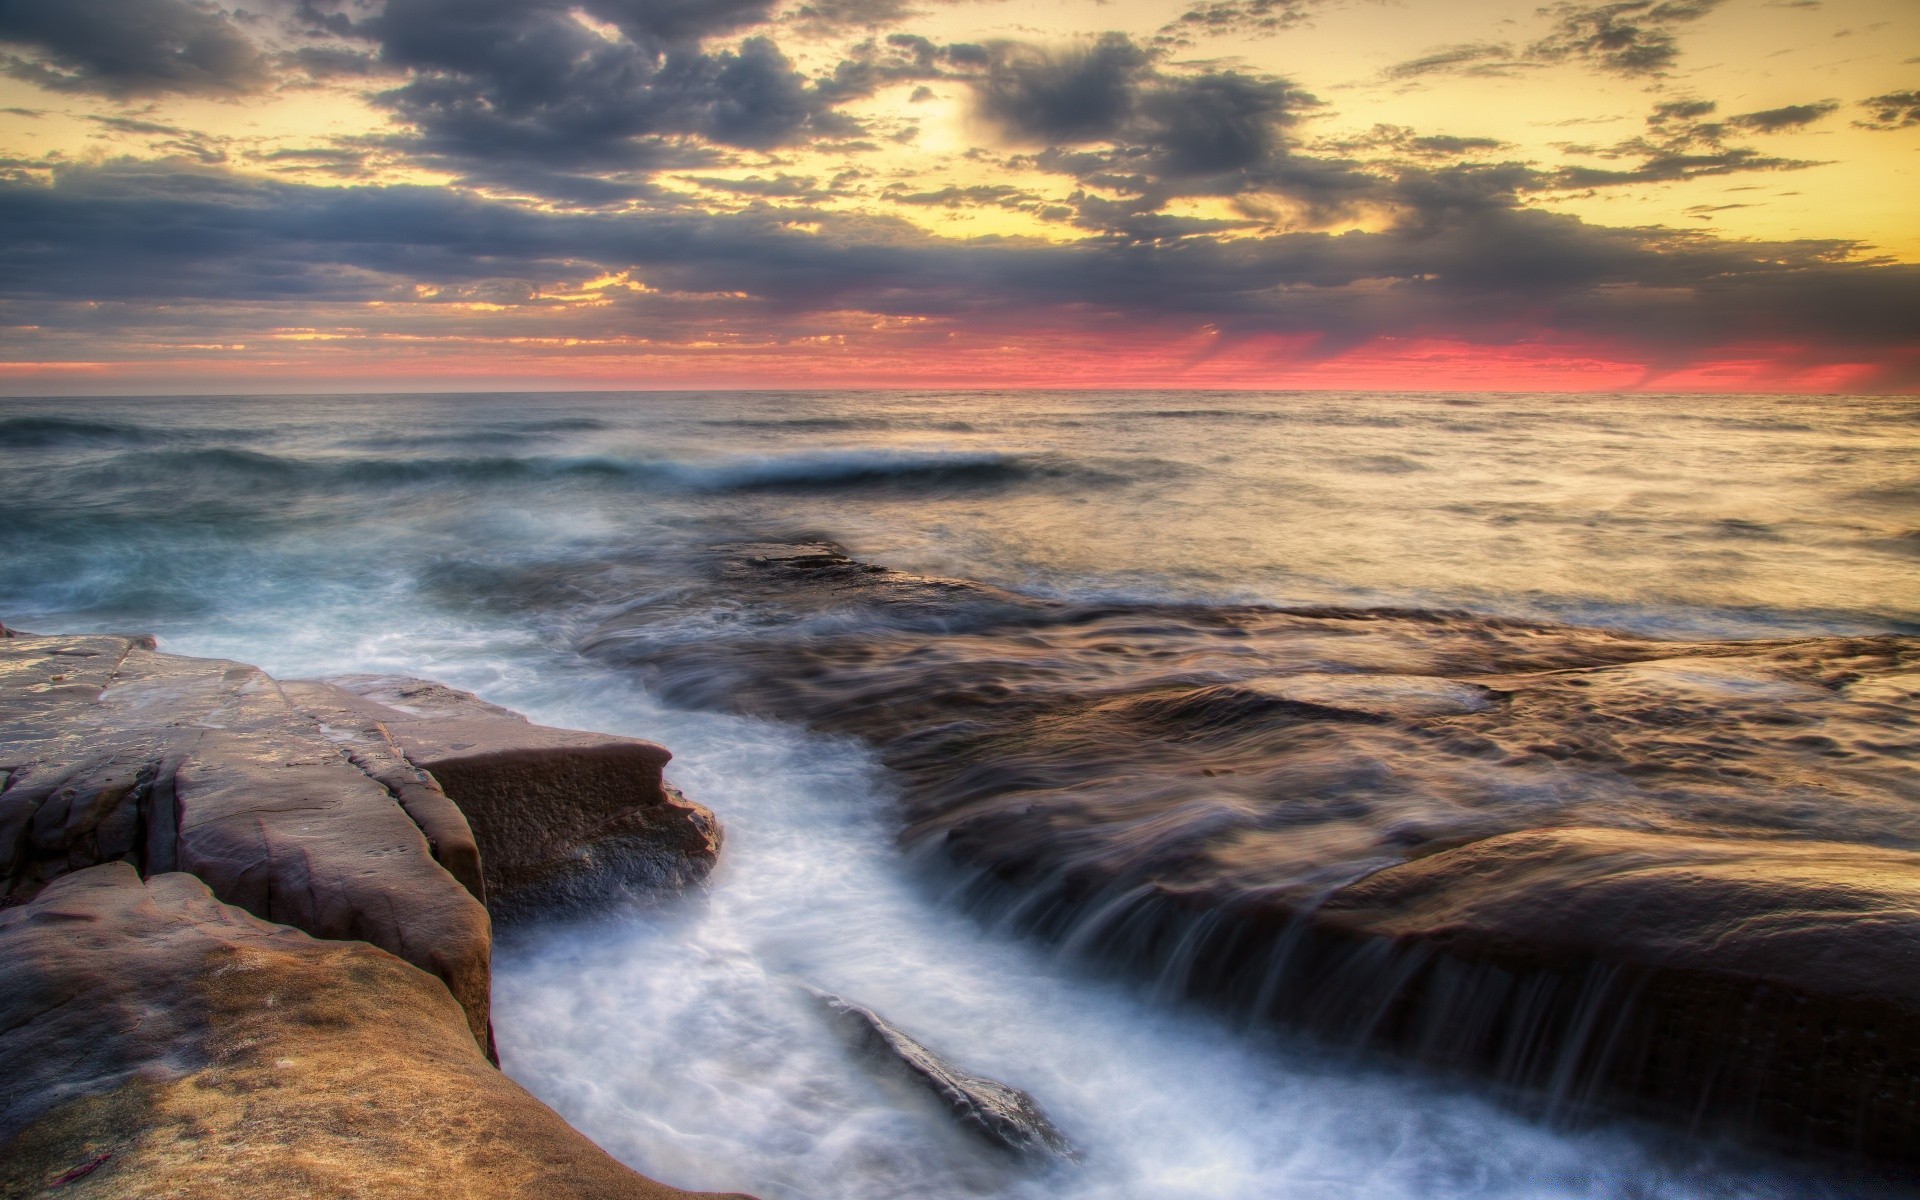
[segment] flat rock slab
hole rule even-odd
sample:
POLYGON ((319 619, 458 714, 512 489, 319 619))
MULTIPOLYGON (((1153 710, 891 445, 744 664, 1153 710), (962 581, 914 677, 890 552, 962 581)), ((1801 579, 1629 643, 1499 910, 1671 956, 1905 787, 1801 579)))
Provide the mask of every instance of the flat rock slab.
POLYGON ((669 699, 792 720, 870 741, 902 783, 905 841, 938 844, 965 872, 958 892, 987 917, 1241 1012, 1487 1074, 1551 1105, 1626 1104, 1678 1121, 1912 1164, 1920 1150, 1920 638, 1893 636, 1684 641, 1452 611, 1048 600, 958 580, 928 580, 859 563, 825 542, 724 545, 675 568, 672 586, 635 573, 637 600, 585 640, 588 653, 633 669, 669 699), (719 596, 731 606, 725 627, 700 624, 719 596))
POLYGON ((12 637, 0 639, 0 905, 23 902, 52 880, 96 864, 124 861, 146 875, 183 870, 201 878, 222 900, 321 938, 366 940, 441 978, 466 1011, 477 1043, 489 1051, 490 902, 496 913, 520 913, 607 895, 610 883, 680 888, 704 876, 718 855, 721 833, 713 814, 664 784, 665 748, 636 739, 542 727, 470 695, 420 680, 368 676, 333 683, 280 682, 245 664, 162 654, 145 637, 12 637))
MULTIPOLYGON (((263 672, 241 663, 158 654, 150 639, 122 637, 15 637, 0 643, 0 895, 17 902, 63 874, 104 862, 126 862, 147 875, 183 870, 201 878, 222 900, 320 938, 365 940, 439 977, 466 1012, 476 1043, 488 1048, 491 926, 483 904, 437 861, 422 828, 384 782, 355 762, 263 672)), ((422 776, 415 786, 438 790, 422 776)))
POLYGON ((674 1200, 695 1195, 648 1180, 616 1162, 490 1064, 473 1043, 465 1013, 435 978, 365 942, 321 941, 220 902, 193 876, 169 872, 142 881, 130 864, 112 863, 64 875, 0 918, 0 1060, 9 1064, 8 1085, 0 1091, 0 1196, 280 1198, 461 1196, 484 1200, 571 1198, 674 1200))

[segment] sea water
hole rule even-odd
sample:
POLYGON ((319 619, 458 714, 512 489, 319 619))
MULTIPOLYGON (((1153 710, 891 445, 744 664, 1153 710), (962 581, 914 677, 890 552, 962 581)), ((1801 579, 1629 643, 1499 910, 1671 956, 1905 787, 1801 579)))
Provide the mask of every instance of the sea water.
POLYGON ((504 930, 496 957, 495 1016, 505 1069, 626 1163, 681 1185, 785 1197, 1487 1198, 1883 1195, 1865 1185, 1622 1122, 1546 1125, 1482 1088, 1173 1004, 975 922, 946 898, 938 865, 907 860, 896 845, 892 784, 866 748, 781 722, 673 708, 579 648, 604 615, 657 601, 681 613, 665 636, 694 637, 740 618, 725 591, 677 594, 673 563, 717 541, 828 537, 870 562, 1062 598, 1436 606, 1694 637, 1920 630, 1920 402, 1879 398, 1158 393, 743 393, 0 401, 0 620, 32 631, 151 630, 174 652, 238 657, 286 677, 382 670, 441 678, 549 723, 651 737, 676 751, 669 778, 720 815, 729 840, 710 886, 688 897, 504 930), (826 989, 872 1007, 963 1068, 1028 1089, 1081 1149, 1079 1161, 1041 1170, 1008 1161, 970 1138, 927 1098, 851 1050, 808 989, 826 989))

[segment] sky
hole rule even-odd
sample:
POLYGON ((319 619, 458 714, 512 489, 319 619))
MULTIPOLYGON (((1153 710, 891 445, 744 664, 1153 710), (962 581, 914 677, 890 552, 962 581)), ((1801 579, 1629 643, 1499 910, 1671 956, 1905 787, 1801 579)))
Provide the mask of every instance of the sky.
POLYGON ((714 0, 0 0, 0 394, 577 388, 1011 387, 1905 393, 1920 391, 1920 10, 1909 0, 714 0))

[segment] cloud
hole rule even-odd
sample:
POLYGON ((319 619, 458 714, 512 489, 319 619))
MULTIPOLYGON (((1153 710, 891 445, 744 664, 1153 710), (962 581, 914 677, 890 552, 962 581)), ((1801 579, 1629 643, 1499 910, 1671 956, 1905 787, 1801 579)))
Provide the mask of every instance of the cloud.
POLYGON ((1537 10, 1553 22, 1547 33, 1520 50, 1504 42, 1475 42, 1442 47, 1427 54, 1389 67, 1383 74, 1390 80, 1409 80, 1431 75, 1510 76, 1521 70, 1569 61, 1582 62, 1602 71, 1632 77, 1662 77, 1677 63, 1680 51, 1676 28, 1702 18, 1720 6, 1725 0, 1623 0, 1599 5, 1565 1, 1537 10))
POLYGON ((1198 37, 1252 37, 1269 36, 1308 22, 1323 0, 1204 0, 1158 31, 1152 40, 1157 47, 1191 46, 1198 37))
POLYGON ((809 33, 822 34, 860 28, 873 29, 895 24, 915 14, 915 10, 909 0, 809 0, 795 8, 789 19, 809 33))
POLYGON ((1806 104, 1712 119, 1720 107, 1712 100, 1684 98, 1657 103, 1645 121, 1650 133, 1606 146, 1567 147, 1572 151, 1607 159, 1640 159, 1638 163, 1624 170, 1580 165, 1562 168, 1551 177, 1556 187, 1588 188, 1677 181, 1755 171, 1797 170, 1817 165, 1814 161, 1784 158, 1749 147, 1727 144, 1730 131, 1771 133, 1806 126, 1838 108, 1829 103, 1806 104))
MULTIPOLYGON (((1611 339, 1673 355, 1718 342, 1759 338, 1875 354, 1916 344, 1920 276, 1839 242, 1748 243, 1668 230, 1607 228, 1535 207, 1556 192, 1807 166, 1740 143, 1811 126, 1838 110, 1830 100, 1727 115, 1713 101, 1658 93, 1640 136, 1572 150, 1579 166, 1496 161, 1519 151, 1497 139, 1387 125, 1340 139, 1310 137, 1320 102, 1283 77, 1176 59, 1164 39, 1109 34, 1060 45, 943 43, 902 30, 865 34, 907 10, 890 0, 272 0, 283 23, 239 21, 195 0, 75 0, 86 11, 185 12, 244 41, 253 65, 220 86, 175 80, 161 89, 224 96, 278 72, 282 85, 370 90, 394 121, 386 132, 312 145, 202 138, 162 111, 107 109, 85 118, 165 159, 12 163, 0 176, 0 323, 183 344, 249 338, 321 313, 377 336, 516 337, 527 328, 719 342, 848 335, 895 320, 921 330, 1215 330, 1221 338, 1302 337, 1328 352, 1372 338, 1611 339), (967 93, 984 145, 967 156, 1010 174, 908 175, 854 157, 898 124, 863 129, 842 110, 858 98, 931 86, 943 98, 967 93), (1046 237, 941 237, 916 225, 941 211, 1015 211, 1051 224, 1046 237), (854 42, 834 58, 790 57, 774 39, 835 29, 854 42), (380 186, 367 181, 396 164, 452 171, 453 187, 380 186), (786 152, 800 146, 843 152, 845 170, 786 152), (278 28, 273 47, 245 39, 278 28), (222 168, 230 152, 252 173, 222 168)), ((1388 70, 1388 78, 1504 73, 1567 61, 1650 81, 1673 69, 1679 30, 1715 3, 1635 1, 1545 8, 1538 40, 1454 44, 1388 70)), ((27 67, 115 97, 152 93, 108 78, 103 56, 59 58, 51 38, 19 33, 23 0, 0 0, 0 27, 27 67)), ((1283 28, 1310 15, 1309 2, 1200 3, 1174 24, 1191 32, 1283 28)), ((1920 125, 1920 97, 1894 92, 1861 103, 1876 129, 1920 125)))
POLYGON ((1678 61, 1679 47, 1674 28, 1704 17, 1720 6, 1724 0, 1624 0, 1601 5, 1561 2, 1544 11, 1554 18, 1554 30, 1528 48, 1530 55, 1542 61, 1583 60, 1603 70, 1627 76, 1657 76, 1665 73, 1678 61))
POLYGON ((1334 346, 1379 337, 1456 337, 1485 342, 1539 335, 1613 339, 1662 353, 1754 338, 1824 346, 1835 353, 1894 352, 1920 336, 1920 267, 1851 260, 1844 242, 1745 243, 1655 230, 1602 228, 1519 204, 1532 175, 1513 165, 1408 171, 1384 186, 1398 219, 1380 231, 1047 244, 1004 239, 951 241, 884 218, 809 212, 806 229, 774 205, 723 215, 687 210, 615 213, 545 211, 429 187, 307 187, 161 163, 58 168, 51 186, 0 182, 0 300, 31 305, 36 321, 156 323, 180 305, 220 306, 227 329, 274 329, 319 305, 360 305, 353 320, 372 329, 425 308, 480 297, 526 315, 467 316, 461 337, 509 336, 589 279, 621 276, 645 283, 650 303, 696 304, 706 339, 779 337, 849 311, 971 328, 1212 327, 1228 338, 1300 333, 1334 346))
POLYGON ((0 55, 0 70, 49 90, 98 93, 122 99, 163 94, 238 95, 261 90, 272 81, 268 60, 225 11, 184 0, 0 0, 0 44, 21 48, 27 53, 0 55))
POLYGON ((785 174, 778 174, 770 178, 757 176, 743 179, 695 176, 681 176, 684 180, 712 190, 747 196, 816 202, 832 198, 833 192, 820 188, 818 180, 812 177, 798 177, 785 174))
POLYGON ((1838 110, 1840 104, 1830 101, 1793 105, 1731 116, 1726 119, 1727 124, 1736 128, 1757 132, 1775 132, 1807 126, 1838 110))
POLYGON ((1151 55, 1122 34, 1107 34, 1089 44, 1054 50, 1013 42, 1001 42, 989 47, 990 66, 976 86, 978 111, 1014 140, 1069 145, 1113 139, 1134 115, 1140 83, 1151 75, 1151 55))
POLYGON ((1007 185, 976 185, 968 187, 951 186, 931 191, 916 192, 889 189, 888 197, 898 203, 920 206, 935 206, 952 209, 971 208, 988 205, 1006 208, 1027 208, 1040 204, 1041 197, 1031 192, 1007 185))
POLYGON ((1888 93, 1859 102, 1869 113, 1869 119, 1855 123, 1863 127, 1880 130, 1898 129, 1920 125, 1920 91, 1902 91, 1888 93))
POLYGON ((749 35, 732 47, 709 48, 708 42, 767 22, 771 0, 461 0, 391 0, 379 15, 352 26, 354 36, 376 40, 381 67, 409 73, 408 81, 378 97, 408 131, 393 147, 488 184, 590 202, 635 195, 633 181, 594 180, 594 175, 685 168, 713 159, 700 145, 760 151, 857 128, 832 112, 839 99, 803 76, 770 37, 749 35))
POLYGON ((977 113, 1014 145, 1040 143, 1046 148, 1022 160, 1031 167, 1076 178, 1081 184, 1118 197, 1082 191, 1073 198, 1077 224, 1091 230, 1137 240, 1162 240, 1260 224, 1259 211, 1283 202, 1315 220, 1343 210, 1377 183, 1348 163, 1302 156, 1290 143, 1287 131, 1320 102, 1281 78, 1214 69, 1179 71, 1163 68, 1156 54, 1118 33, 1064 49, 1005 42, 989 45, 987 69, 972 77, 977 113), (1195 196, 1239 197, 1250 220, 1170 218, 1160 212, 1172 199, 1195 196))
POLYGON ((1434 74, 1451 73, 1488 76, 1512 74, 1516 68, 1531 65, 1516 55, 1512 46, 1502 43, 1468 43, 1440 48, 1418 58, 1396 64, 1385 71, 1386 78, 1393 80, 1411 79, 1434 74))
POLYGON ((1320 148, 1344 155, 1384 151, 1414 159, 1430 159, 1462 156, 1509 149, 1508 143, 1489 137, 1453 135, 1422 135, 1410 127, 1385 124, 1377 124, 1364 135, 1320 143, 1320 148))

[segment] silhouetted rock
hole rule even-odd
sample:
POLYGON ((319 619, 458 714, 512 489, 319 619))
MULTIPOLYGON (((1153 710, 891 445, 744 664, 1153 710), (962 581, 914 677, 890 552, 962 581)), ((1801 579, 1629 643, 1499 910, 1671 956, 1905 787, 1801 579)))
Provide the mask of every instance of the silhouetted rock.
POLYGON ((997 1147, 1017 1154, 1041 1157, 1074 1157, 1073 1147, 1026 1092, 956 1068, 872 1010, 831 994, 815 991, 815 995, 855 1033, 858 1043, 901 1067, 939 1100, 965 1127, 997 1147))
POLYGON ((694 1195, 646 1179, 621 1165, 488 1063, 476 1047, 460 1007, 437 979, 362 941, 322 941, 219 902, 191 875, 167 872, 142 881, 129 864, 113 863, 64 874, 27 903, 0 913, 0 1060, 8 1064, 7 1086, 0 1089, 0 1195, 23 1196, 84 1178, 90 1196, 295 1198, 457 1196, 485 1200, 568 1198, 667 1200, 694 1195))

